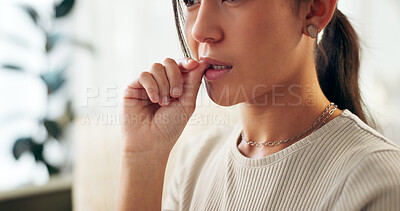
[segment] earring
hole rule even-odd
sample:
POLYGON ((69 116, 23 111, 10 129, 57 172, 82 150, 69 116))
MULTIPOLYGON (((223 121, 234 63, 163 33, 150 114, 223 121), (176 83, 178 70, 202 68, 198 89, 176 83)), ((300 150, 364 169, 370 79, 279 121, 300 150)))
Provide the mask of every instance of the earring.
POLYGON ((316 38, 318 37, 319 29, 315 26, 312 24, 310 24, 309 26, 308 24, 307 31, 311 38, 316 38))

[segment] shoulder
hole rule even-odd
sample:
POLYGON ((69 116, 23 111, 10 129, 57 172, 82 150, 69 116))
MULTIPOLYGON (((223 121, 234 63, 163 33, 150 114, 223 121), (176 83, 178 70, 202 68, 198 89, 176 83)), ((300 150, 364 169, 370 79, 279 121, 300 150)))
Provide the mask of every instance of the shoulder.
POLYGON ((400 146, 377 131, 366 124, 354 114, 348 110, 344 110, 341 116, 342 120, 342 124, 335 128, 327 134, 326 139, 328 140, 323 144, 328 144, 333 141, 338 144, 335 149, 340 151, 343 157, 345 157, 349 163, 356 164, 360 162, 365 158, 375 153, 383 151, 387 151, 400 152, 400 146))
POLYGON ((362 209, 381 210, 385 208, 392 209, 400 207, 400 150, 384 150, 382 151, 376 151, 364 157, 352 171, 348 175, 341 192, 341 195, 338 201, 338 207, 345 209, 352 207, 352 208, 360 210, 362 209))
POLYGON ((338 142, 339 150, 336 149, 336 153, 340 154, 341 159, 345 162, 344 168, 347 173, 346 174, 339 200, 337 206, 344 210, 353 209, 359 210, 363 208, 371 207, 383 209, 385 203, 388 208, 396 206, 400 206, 400 171, 400 148, 397 144, 366 124, 351 112, 347 111, 343 116, 343 124, 338 127, 332 135, 330 139, 338 142))
POLYGON ((395 149, 399 149, 400 151, 400 147, 394 142, 386 137, 375 129, 371 127, 365 123, 356 115, 349 111, 350 110, 345 109, 343 115, 344 120, 345 118, 347 122, 346 126, 347 126, 346 130, 348 131, 348 134, 357 139, 364 139, 364 143, 369 143, 373 142, 374 143, 383 145, 389 148, 395 149))
MULTIPOLYGON (((340 167, 341 174, 346 177, 340 177, 341 182, 345 178, 349 178, 349 175, 356 175, 359 171, 361 175, 366 171, 367 174, 372 172, 372 170, 385 167, 387 171, 394 171, 392 175, 397 174, 400 169, 400 148, 397 144, 366 124, 355 115, 346 109, 345 112, 342 116, 341 114, 339 123, 334 126, 316 143, 314 151, 321 151, 321 153, 314 153, 318 156, 322 156, 329 159, 324 159, 320 161, 325 165, 329 162, 340 167), (398 163, 395 165, 385 165, 382 163, 398 163)), ((363 175, 367 177, 369 175, 363 175)))
POLYGON ((383 179, 384 178, 391 182, 392 184, 397 183, 395 184, 400 185, 400 150, 384 150, 380 151, 376 151, 370 154, 363 159, 353 173, 355 175, 359 175, 364 177, 373 176, 377 178, 383 179))
POLYGON ((381 151, 376 151, 364 157, 352 171, 347 179, 347 183, 351 184, 355 184, 365 182, 372 186, 382 186, 382 188, 389 188, 397 185, 400 189, 400 150, 383 150, 381 151))

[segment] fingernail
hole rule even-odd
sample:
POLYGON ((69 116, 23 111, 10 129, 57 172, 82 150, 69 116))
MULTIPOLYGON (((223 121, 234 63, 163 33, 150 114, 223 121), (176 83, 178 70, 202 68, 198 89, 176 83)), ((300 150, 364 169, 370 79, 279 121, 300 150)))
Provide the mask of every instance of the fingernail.
POLYGON ((165 95, 162 100, 162 104, 167 105, 168 105, 168 99, 165 95))
POLYGON ((172 94, 176 96, 178 96, 180 93, 180 88, 178 87, 174 87, 176 88, 173 88, 172 94))

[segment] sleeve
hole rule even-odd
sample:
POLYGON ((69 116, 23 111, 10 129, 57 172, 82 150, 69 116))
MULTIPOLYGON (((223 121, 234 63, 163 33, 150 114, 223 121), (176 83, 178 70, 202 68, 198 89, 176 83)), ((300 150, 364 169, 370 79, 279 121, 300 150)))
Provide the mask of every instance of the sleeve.
POLYGON ((164 201, 163 202, 163 206, 162 211, 178 211, 179 209, 179 175, 175 173, 177 172, 176 169, 173 173, 171 180, 169 183, 164 201))
POLYGON ((175 152, 177 153, 177 160, 174 168, 172 172, 171 177, 166 190, 166 195, 163 201, 162 206, 162 211, 178 211, 179 209, 179 184, 181 184, 182 175, 181 173, 181 169, 182 167, 180 162, 179 164, 179 161, 182 156, 182 148, 179 152, 175 152))
POLYGON ((392 210, 396 211, 400 210, 400 150, 387 150, 385 151, 378 151, 366 156, 352 172, 349 176, 343 189, 341 196, 336 204, 335 210, 354 210, 377 211, 383 210, 388 211, 392 210))
MULTIPOLYGON (((187 172, 186 171, 185 165, 191 165, 193 153, 190 149, 194 146, 197 146, 193 143, 199 143, 199 140, 203 139, 208 133, 201 133, 193 136, 192 138, 184 140, 180 148, 177 149, 176 154, 176 159, 175 166, 172 171, 170 180, 166 188, 166 193, 165 197, 162 202, 162 211, 177 211, 182 209, 180 202, 181 198, 180 196, 180 192, 183 187, 181 187, 184 182, 184 178, 187 172)), ((196 148, 198 147, 193 147, 196 148)))
POLYGON ((191 134, 185 139, 180 148, 177 149, 176 154, 176 161, 171 174, 171 178, 166 188, 165 197, 163 201, 162 208, 163 211, 179 211, 187 208, 182 207, 187 205, 188 201, 184 201, 182 193, 185 192, 185 196, 187 196, 187 187, 193 185, 188 180, 188 175, 192 175, 193 167, 195 163, 199 167, 197 164, 205 159, 201 159, 206 157, 201 153, 208 153, 209 151, 207 147, 213 146, 206 141, 214 141, 216 140, 212 135, 218 134, 219 127, 213 127, 196 134, 191 134))
POLYGON ((367 205, 363 207, 362 211, 379 211, 383 210, 388 211, 396 211, 400 210, 400 186, 398 185, 391 188, 388 188, 388 190, 382 193, 375 199, 371 200, 367 205))

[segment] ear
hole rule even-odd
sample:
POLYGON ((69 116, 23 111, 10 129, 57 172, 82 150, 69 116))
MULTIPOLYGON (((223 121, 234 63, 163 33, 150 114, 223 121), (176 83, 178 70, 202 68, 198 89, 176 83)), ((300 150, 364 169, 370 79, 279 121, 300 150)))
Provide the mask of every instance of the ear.
POLYGON ((308 32, 307 31, 307 27, 311 24, 312 24, 317 27, 320 31, 326 27, 330 21, 334 13, 336 8, 337 0, 310 0, 304 8, 306 9, 302 11, 304 15, 305 14, 303 29, 303 33, 309 36, 308 32))

